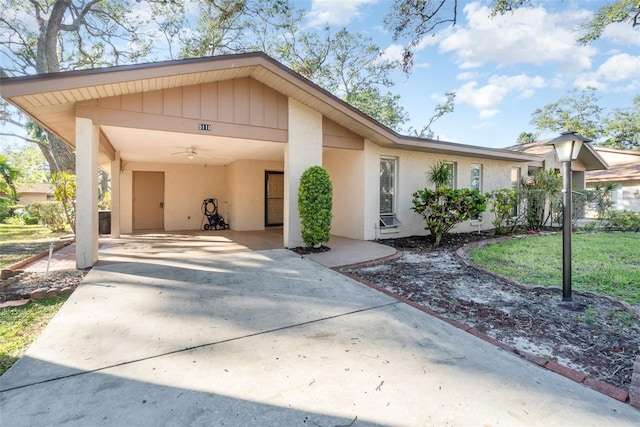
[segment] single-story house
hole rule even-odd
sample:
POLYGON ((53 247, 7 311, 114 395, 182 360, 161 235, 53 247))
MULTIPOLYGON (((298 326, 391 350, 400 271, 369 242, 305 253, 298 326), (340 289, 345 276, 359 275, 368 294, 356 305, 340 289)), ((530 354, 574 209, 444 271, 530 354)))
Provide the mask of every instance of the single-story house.
MULTIPOLYGON (((574 190, 581 191, 587 188, 586 174, 592 171, 600 171, 607 170, 608 164, 595 148, 589 144, 584 144, 576 160, 572 162, 572 186, 574 190)), ((529 174, 535 169, 542 169, 546 171, 553 170, 561 171, 561 165, 555 153, 553 146, 547 144, 553 139, 547 139, 525 144, 521 144, 508 147, 506 149, 511 151, 539 156, 537 161, 529 163, 527 173, 529 174)))
POLYGON ((18 193, 18 204, 23 205, 28 205, 32 203, 54 200, 54 193, 52 184, 48 183, 19 183, 15 186, 18 193))
POLYGON ((613 209, 620 210, 628 210, 640 212, 640 151, 622 150, 596 146, 594 148, 597 152, 609 165, 609 169, 605 170, 591 171, 587 172, 586 177, 586 185, 588 189, 592 189, 598 184, 613 183, 619 185, 613 194, 613 209))
MULTIPOLYGON (((423 219, 410 210, 413 191, 427 186, 426 171, 439 160, 452 163, 455 187, 477 188, 482 192, 512 186, 530 163, 539 161, 538 156, 527 153, 403 136, 381 124, 261 52, 248 53, 1 79, 1 96, 76 149, 77 199, 77 261, 79 269, 93 265, 98 258, 97 168, 110 172, 112 197, 111 236, 147 230, 191 230, 201 228, 203 199, 217 198, 220 212, 233 230, 261 230, 273 225, 282 225, 284 248, 302 246, 297 203, 298 179, 309 166, 320 165, 328 170, 334 187, 332 234, 362 240, 425 234, 423 219)), ((458 232, 491 228, 491 218, 487 216, 459 225, 458 232)))

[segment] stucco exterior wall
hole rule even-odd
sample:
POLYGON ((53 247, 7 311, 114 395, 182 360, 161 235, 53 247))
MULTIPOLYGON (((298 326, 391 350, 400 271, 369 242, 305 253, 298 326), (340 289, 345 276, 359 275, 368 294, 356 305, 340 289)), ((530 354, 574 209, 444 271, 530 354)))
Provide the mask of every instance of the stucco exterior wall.
POLYGON ((133 191, 132 181, 133 171, 147 171, 164 172, 165 185, 164 204, 164 227, 166 231, 185 230, 193 230, 200 229, 203 217, 201 209, 203 200, 209 198, 217 198, 219 202, 219 211, 224 217, 228 196, 227 172, 224 166, 177 164, 149 163, 140 163, 132 162, 126 164, 125 171, 120 175, 121 197, 120 215, 122 233, 132 233, 133 191))
MULTIPOLYGON (((436 154, 384 148, 367 141, 365 145, 365 166, 366 170, 364 223, 365 227, 365 239, 405 237, 413 235, 426 235, 425 224, 421 216, 411 210, 413 192, 424 187, 433 188, 427 181, 427 171, 438 161, 454 162, 456 166, 455 182, 457 188, 469 188, 471 180, 471 165, 476 164, 482 165, 481 193, 503 188, 511 188, 511 168, 520 167, 526 172, 526 165, 521 163, 457 156, 449 156, 436 154), (402 225, 396 228, 379 229, 379 162, 381 156, 397 158, 396 213, 402 225)), ((468 232, 492 228, 492 214, 487 210, 479 221, 467 221, 454 227, 453 232, 468 232)))
POLYGON ((365 173, 364 169, 365 161, 364 151, 357 150, 326 149, 323 154, 323 165, 330 175, 333 188, 333 214, 331 234, 356 239, 364 239, 364 185, 365 173))
MULTIPOLYGON (((640 180, 630 180, 622 182, 613 182, 618 184, 618 188, 614 191, 613 198, 613 204, 612 208, 616 210, 626 210, 640 212, 640 180)), ((588 190, 593 190, 598 183, 590 183, 586 186, 588 190)), ((595 215, 595 211, 592 209, 588 212, 593 216, 595 215)))
POLYGON ((284 171, 284 162, 252 160, 238 160, 225 167, 228 173, 227 180, 229 186, 228 190, 228 214, 225 218, 233 230, 240 231, 264 230, 265 226, 265 171, 284 171))

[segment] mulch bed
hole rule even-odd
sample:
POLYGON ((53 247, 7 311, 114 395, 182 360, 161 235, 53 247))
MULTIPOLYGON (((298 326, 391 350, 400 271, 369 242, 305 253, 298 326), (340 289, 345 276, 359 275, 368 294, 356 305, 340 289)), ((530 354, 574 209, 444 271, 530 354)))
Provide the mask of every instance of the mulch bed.
POLYGON ((442 317, 461 322, 503 343, 522 351, 573 369, 588 376, 628 391, 630 387, 634 361, 640 353, 640 307, 632 307, 609 298, 589 293, 574 293, 574 305, 568 309, 561 304, 561 287, 531 287, 515 284, 467 265, 456 256, 456 250, 466 244, 486 240, 495 236, 479 233, 445 235, 440 247, 434 247, 428 237, 414 237, 380 241, 402 251, 402 256, 395 260, 380 264, 349 269, 345 272, 375 284, 393 293, 436 312, 442 317))

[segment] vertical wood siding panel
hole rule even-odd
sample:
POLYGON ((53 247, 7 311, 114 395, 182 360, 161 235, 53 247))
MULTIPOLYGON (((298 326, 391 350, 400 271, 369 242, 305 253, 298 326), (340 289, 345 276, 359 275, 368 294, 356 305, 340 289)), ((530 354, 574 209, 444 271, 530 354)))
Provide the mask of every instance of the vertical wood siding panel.
POLYGON ((278 94, 278 129, 288 129, 288 99, 285 95, 278 94))
POLYGON ((265 86, 261 83, 251 78, 250 83, 250 96, 249 100, 250 104, 250 124, 254 126, 265 126, 265 86))
POLYGON ((143 111, 143 103, 142 94, 134 94, 130 95, 126 95, 122 96, 121 100, 122 106, 121 108, 126 111, 132 111, 139 112, 143 111))
POLYGON ((163 110, 165 115, 175 116, 177 117, 182 116, 183 112, 182 109, 183 99, 183 91, 181 87, 175 87, 177 88, 165 89, 163 92, 163 110))
POLYGON ((201 114, 200 118, 204 120, 210 120, 214 121, 219 120, 218 107, 218 83, 206 83, 201 86, 201 99, 200 110, 201 114))
POLYGON ((192 86, 188 86, 183 89, 182 105, 183 115, 189 118, 200 118, 201 98, 201 85, 194 85, 192 86))
POLYGON ((233 81, 222 81, 218 83, 218 119, 223 122, 234 123, 234 88, 233 81))
POLYGON ((234 96, 235 100, 234 105, 234 122, 238 124, 244 124, 248 125, 250 122, 250 81, 248 78, 234 79, 234 96))
POLYGON ((151 92, 143 93, 143 110, 145 113, 156 114, 162 114, 163 103, 162 101, 163 95, 163 91, 155 91, 151 92))
POLYGON ((265 115, 264 126, 272 128, 278 128, 278 110, 279 94, 274 90, 267 86, 264 86, 264 117, 265 115))
POLYGON ((122 97, 120 96, 112 96, 114 97, 103 98, 99 100, 98 101, 98 106, 102 108, 113 109, 120 109, 121 107, 121 103, 122 97))

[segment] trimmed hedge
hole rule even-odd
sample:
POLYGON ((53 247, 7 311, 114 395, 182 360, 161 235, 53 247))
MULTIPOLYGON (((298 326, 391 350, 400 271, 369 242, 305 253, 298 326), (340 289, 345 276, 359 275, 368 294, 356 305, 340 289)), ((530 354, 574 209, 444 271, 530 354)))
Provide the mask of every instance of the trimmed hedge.
POLYGON ((301 230, 302 238, 306 247, 313 247, 329 240, 332 216, 332 184, 328 172, 322 166, 313 166, 306 170, 301 177, 298 193, 298 207, 301 223, 301 230))

